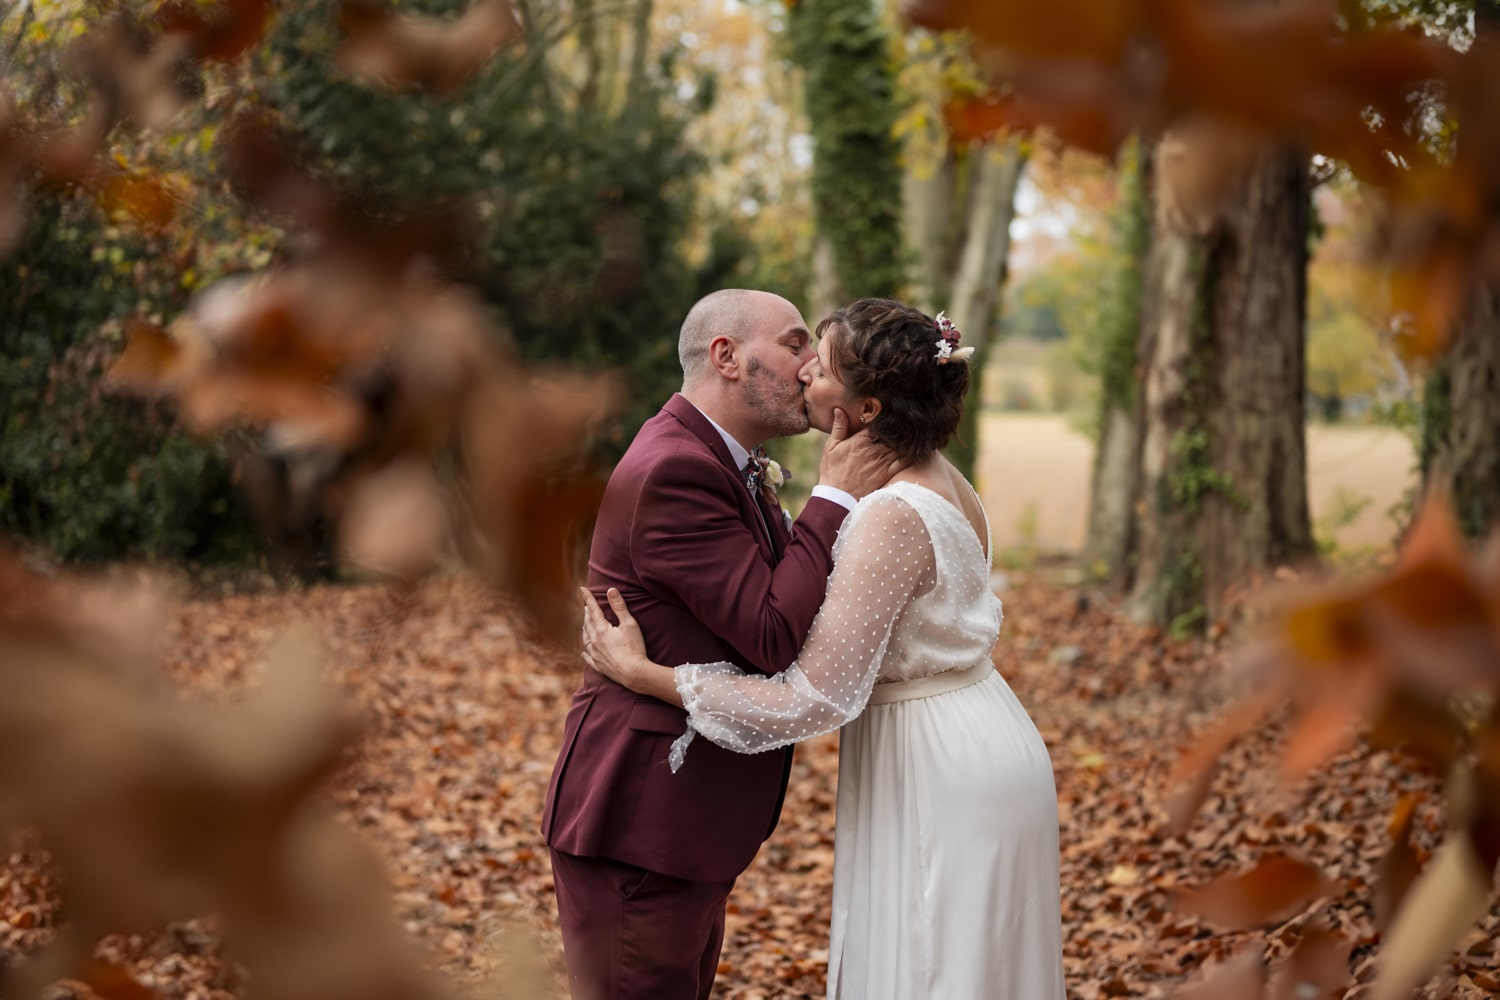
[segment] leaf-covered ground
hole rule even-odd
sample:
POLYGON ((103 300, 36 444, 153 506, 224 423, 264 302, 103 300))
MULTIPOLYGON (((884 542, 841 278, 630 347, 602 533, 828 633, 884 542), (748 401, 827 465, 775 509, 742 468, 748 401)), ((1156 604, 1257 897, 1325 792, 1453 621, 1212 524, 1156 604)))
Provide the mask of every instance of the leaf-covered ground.
MULTIPOLYGON (((1280 790, 1271 778, 1278 733, 1273 725, 1227 755, 1203 813, 1181 838, 1161 833, 1163 780, 1177 753, 1237 692, 1231 657, 1199 641, 1175 642, 1129 623, 1096 594, 1020 579, 1002 591, 1008 615, 995 662, 1029 708, 1052 752, 1061 808, 1065 961, 1071 998, 1160 997, 1245 949, 1264 949, 1278 996, 1361 997, 1379 955, 1374 915, 1378 867, 1390 841, 1386 827, 1394 806, 1406 794, 1422 795, 1413 829, 1421 858, 1440 840, 1443 822, 1436 781, 1405 759, 1353 749, 1299 790, 1280 790), (1337 884, 1331 895, 1283 922, 1236 932, 1222 931, 1173 909, 1174 890, 1244 869, 1276 853, 1302 857, 1319 865, 1337 884), (1343 936, 1351 947, 1347 985, 1324 993, 1295 992, 1276 961, 1320 926, 1343 936)), ((549 868, 536 826, 577 668, 570 657, 519 640, 505 612, 464 579, 446 578, 401 597, 375 588, 321 588, 187 602, 170 638, 171 668, 187 698, 232 699, 255 684, 267 642, 293 623, 311 619, 327 639, 331 672, 366 712, 367 735, 327 794, 345 820, 364 833, 386 860, 398 919, 433 953, 434 963, 481 997, 496 981, 541 980, 538 993, 564 995, 549 868)), ((717 996, 740 999, 823 995, 838 739, 831 735, 799 747, 783 821, 733 895, 717 996)), ((161 997, 221 1000, 249 994, 246 974, 221 952, 215 923, 204 918, 148 938, 112 939, 103 949, 161 997)), ((15 958, 45 942, 58 923, 61 880, 34 839, 12 830, 0 874, 0 954, 15 958)), ((1500 905, 1495 905, 1426 988, 1425 996, 1474 1000, 1500 993, 1500 905)))

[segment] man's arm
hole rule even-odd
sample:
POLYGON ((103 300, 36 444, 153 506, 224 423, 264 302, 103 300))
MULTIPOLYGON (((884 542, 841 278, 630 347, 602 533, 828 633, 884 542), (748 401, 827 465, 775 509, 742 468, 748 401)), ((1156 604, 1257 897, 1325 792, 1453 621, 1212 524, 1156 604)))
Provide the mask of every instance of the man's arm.
POLYGON ((780 562, 772 569, 761 553, 757 531, 743 519, 739 505, 744 486, 715 460, 685 452, 658 461, 643 483, 631 525, 631 555, 643 586, 659 595, 669 595, 712 632, 722 638, 756 669, 769 674, 783 670, 795 657, 822 602, 832 565, 831 548, 847 510, 828 500, 810 501, 780 562))

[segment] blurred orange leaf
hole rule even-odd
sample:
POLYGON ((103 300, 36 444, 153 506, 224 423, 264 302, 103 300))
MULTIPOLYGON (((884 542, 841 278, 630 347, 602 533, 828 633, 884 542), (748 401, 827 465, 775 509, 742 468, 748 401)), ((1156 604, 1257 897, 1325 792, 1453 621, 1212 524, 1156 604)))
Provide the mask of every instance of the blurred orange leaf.
POLYGON ((157 20, 167 34, 180 34, 188 38, 192 55, 202 60, 230 62, 243 56, 258 44, 265 32, 275 8, 274 0, 220 0, 215 8, 206 11, 203 4, 187 0, 170 0, 158 7, 157 20))
POLYGON ((902 5, 908 18, 916 25, 939 31, 966 28, 989 44, 1038 56, 1076 57, 1110 63, 1120 58, 1139 22, 1139 3, 1127 0, 1101 4, 1091 0, 1020 0, 998 3, 987 0, 908 0, 902 5))
POLYGON ((120 172, 104 180, 97 196, 99 204, 112 219, 130 218, 148 229, 158 230, 166 227, 176 218, 182 199, 180 192, 162 178, 147 175, 120 172))
POLYGON ((1453 833, 1445 840, 1407 894, 1379 954, 1378 975, 1370 1000, 1401 1000, 1424 981, 1472 925, 1489 909, 1492 873, 1482 867, 1467 836, 1453 833))
POLYGON ((1374 903, 1376 928, 1383 933, 1388 932, 1411 886, 1419 875, 1421 867, 1410 842, 1410 832, 1416 807, 1422 799, 1417 795, 1406 795, 1396 806, 1389 825, 1389 834, 1393 842, 1378 864, 1374 903))
POLYGON ((110 961, 94 957, 78 979, 102 1000, 160 1000, 162 994, 142 984, 130 971, 110 961))
POLYGON ((181 371, 184 352, 181 345, 162 326, 140 317, 132 317, 124 323, 126 342, 124 351, 107 372, 106 382, 122 388, 149 393, 166 389, 181 371))
POLYGON ((1202 980, 1179 987, 1170 994, 1171 1000, 1262 1000, 1266 978, 1266 966, 1261 947, 1248 947, 1215 968, 1202 980))
POLYGON ((1183 834, 1200 810, 1211 786, 1216 762, 1231 745, 1247 733, 1287 696, 1290 685, 1290 676, 1280 672, 1262 682, 1253 694, 1235 705, 1205 733, 1198 736, 1190 747, 1182 753, 1165 784, 1168 794, 1165 805, 1167 812, 1166 832, 1175 835, 1183 834))
POLYGON ((1226 928, 1246 929, 1285 919, 1301 911, 1318 898, 1327 895, 1338 887, 1317 868, 1301 860, 1280 854, 1265 856, 1251 871, 1223 878, 1199 887, 1178 892, 1175 903, 1177 909, 1197 915, 1226 928))
POLYGON ((1272 1000, 1341 1000, 1352 979, 1347 965, 1351 945, 1347 938, 1325 926, 1316 925, 1306 930, 1287 961, 1276 973, 1271 994, 1272 1000))
POLYGON ((1354 740, 1358 727, 1382 701, 1389 681, 1373 662, 1356 662, 1342 664, 1336 675, 1320 674, 1314 678, 1305 678, 1302 696, 1304 705, 1293 723, 1284 745, 1280 765, 1282 781, 1292 782, 1323 763, 1354 740))
POLYGON ((475 0, 463 14, 451 20, 402 14, 384 0, 343 0, 337 20, 346 38, 334 57, 339 68, 355 78, 395 88, 416 88, 447 96, 459 91, 499 49, 520 36, 521 26, 508 0, 475 0))

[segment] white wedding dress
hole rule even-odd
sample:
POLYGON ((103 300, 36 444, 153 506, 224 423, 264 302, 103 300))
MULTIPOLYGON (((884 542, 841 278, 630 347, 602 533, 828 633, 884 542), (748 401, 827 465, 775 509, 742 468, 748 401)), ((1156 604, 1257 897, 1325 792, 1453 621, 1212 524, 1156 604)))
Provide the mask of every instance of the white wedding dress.
POLYGON ((840 1000, 1063 1000, 1056 793, 1048 752, 1033 723, 990 659, 1002 620, 1001 604, 989 587, 990 558, 963 513, 939 495, 917 484, 896 482, 870 495, 851 513, 837 540, 827 596, 796 663, 775 678, 745 675, 728 663, 684 665, 675 670, 691 727, 673 749, 675 769, 696 733, 737 752, 759 752, 845 727, 841 736, 828 996, 840 1000))

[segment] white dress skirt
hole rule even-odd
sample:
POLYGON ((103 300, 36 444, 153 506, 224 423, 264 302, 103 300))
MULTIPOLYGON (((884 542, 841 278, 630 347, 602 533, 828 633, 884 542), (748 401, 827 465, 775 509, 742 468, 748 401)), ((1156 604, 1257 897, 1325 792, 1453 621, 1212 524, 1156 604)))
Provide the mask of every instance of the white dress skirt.
POLYGON ((1033 723, 1003 678, 991 668, 985 680, 953 691, 871 705, 841 733, 828 996, 842 998, 1000 998, 1060 1000, 1064 995, 1061 949, 1056 795, 1048 752, 1033 723))
POLYGON ((760 752, 842 727, 827 996, 844 1000, 1063 1000, 1057 800, 1048 751, 1033 723, 991 660, 1004 613, 989 586, 988 552, 961 511, 939 495, 914 483, 894 483, 862 500, 839 534, 828 594, 796 663, 776 677, 746 676, 728 663, 678 666, 676 682, 689 714, 689 729, 672 749, 678 767, 696 733, 738 752, 760 752))

